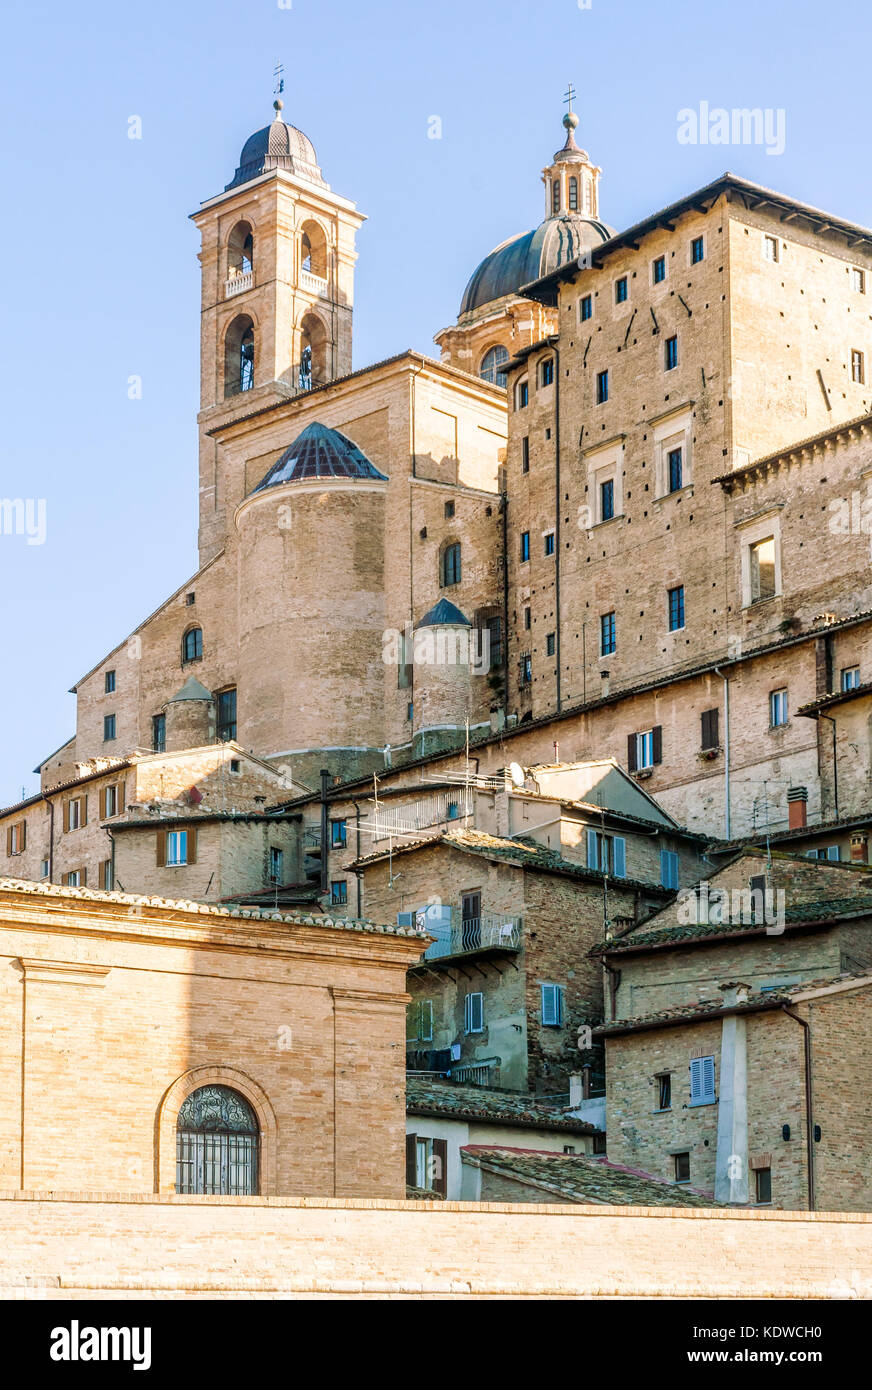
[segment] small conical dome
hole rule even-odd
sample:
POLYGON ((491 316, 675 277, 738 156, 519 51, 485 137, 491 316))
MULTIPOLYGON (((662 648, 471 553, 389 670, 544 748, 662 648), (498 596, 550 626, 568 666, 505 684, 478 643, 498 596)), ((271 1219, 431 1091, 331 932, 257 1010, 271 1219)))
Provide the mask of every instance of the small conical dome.
POLYGON ((185 701, 212 700, 212 693, 203 686, 194 676, 190 676, 176 694, 172 697, 168 703, 173 703, 185 701))
POLYGON ((337 478, 387 481, 386 476, 375 467, 359 447, 339 431, 313 421, 282 454, 253 491, 257 493, 274 486, 316 478, 337 478))
POLYGON ((424 616, 416 626, 417 629, 430 626, 460 626, 471 627, 471 624, 458 607, 448 600, 443 598, 438 601, 424 616))

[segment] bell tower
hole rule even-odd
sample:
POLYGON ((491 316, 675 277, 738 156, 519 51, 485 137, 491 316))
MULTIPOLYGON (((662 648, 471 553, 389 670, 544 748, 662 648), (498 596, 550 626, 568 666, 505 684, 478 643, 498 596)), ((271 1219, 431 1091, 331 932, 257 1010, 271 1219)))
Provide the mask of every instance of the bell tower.
POLYGON ((246 140, 234 177, 221 194, 205 201, 191 217, 201 234, 201 251, 200 546, 201 565, 211 558, 222 546, 228 508, 240 499, 223 496, 219 450, 211 433, 215 426, 318 387, 351 372, 353 292, 356 232, 365 219, 352 202, 334 193, 323 177, 313 145, 302 131, 283 121, 283 100, 276 98, 272 123, 246 140))

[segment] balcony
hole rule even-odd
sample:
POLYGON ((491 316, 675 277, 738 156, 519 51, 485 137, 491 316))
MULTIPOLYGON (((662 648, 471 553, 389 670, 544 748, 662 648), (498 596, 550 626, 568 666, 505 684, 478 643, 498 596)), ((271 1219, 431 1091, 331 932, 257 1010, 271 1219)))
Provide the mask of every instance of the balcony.
POLYGON ((421 910, 410 915, 417 926, 436 938, 426 951, 421 965, 437 960, 476 955, 515 954, 520 950, 522 943, 522 917, 506 914, 483 913, 477 917, 464 917, 459 907, 441 907, 421 910))
POLYGON ((403 805, 392 807, 381 802, 361 827, 371 833, 373 845, 393 837, 413 836, 425 829, 438 828, 455 823, 468 826, 474 821, 473 802, 462 785, 456 792, 438 793, 403 805))
POLYGON ((328 298, 328 280, 305 269, 301 269, 300 274, 300 287, 308 290, 323 298, 328 298))
POLYGON ((225 299, 231 298, 252 288, 254 283, 253 276, 253 270, 232 275, 225 281, 225 299))
POLYGON ((305 852, 320 854, 321 846, 321 827, 319 823, 304 825, 302 833, 302 846, 305 852))

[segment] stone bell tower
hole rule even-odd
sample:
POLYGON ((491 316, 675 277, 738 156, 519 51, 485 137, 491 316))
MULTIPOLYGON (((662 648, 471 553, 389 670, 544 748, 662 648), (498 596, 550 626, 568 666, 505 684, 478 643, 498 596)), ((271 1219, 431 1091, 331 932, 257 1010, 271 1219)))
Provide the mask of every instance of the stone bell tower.
POLYGON ((351 202, 334 193, 323 178, 312 142, 282 117, 283 101, 275 100, 273 122, 246 140, 234 177, 221 194, 205 201, 191 217, 201 233, 201 262, 200 561, 205 564, 223 545, 229 506, 239 499, 223 496, 220 450, 211 433, 214 427, 327 383, 351 371, 353 290, 356 233, 364 218, 351 202))

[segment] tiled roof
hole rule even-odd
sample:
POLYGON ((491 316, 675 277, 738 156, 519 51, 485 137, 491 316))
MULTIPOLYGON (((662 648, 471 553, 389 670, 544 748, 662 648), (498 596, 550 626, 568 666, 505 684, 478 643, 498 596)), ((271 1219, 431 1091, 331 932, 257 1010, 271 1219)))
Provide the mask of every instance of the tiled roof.
POLYGON ((818 712, 830 707, 868 696, 872 693, 872 682, 866 682, 844 691, 830 692, 813 701, 806 703, 797 709, 797 714, 815 717, 818 712))
POLYGON ((837 976, 809 981, 765 991, 759 990, 748 995, 746 1000, 727 1006, 724 999, 697 1001, 664 1009, 648 1015, 622 1019, 595 1027, 594 1036, 607 1037, 700 1021, 726 1014, 758 1012, 781 1007, 799 995, 826 990, 834 986, 855 984, 860 987, 872 984, 869 974, 845 972, 837 976))
POLYGON ((593 1134, 598 1132, 596 1127, 568 1115, 565 1109, 547 1105, 544 1097, 538 1098, 522 1093, 453 1084, 449 1082, 408 1077, 406 1084, 406 1106, 408 1115, 437 1115, 460 1119, 472 1119, 482 1122, 541 1129, 551 1129, 578 1134, 593 1134))
POLYGON ((136 905, 230 919, 270 921, 291 925, 300 925, 402 937, 427 939, 426 935, 409 926, 376 923, 365 919, 356 919, 296 912, 286 912, 254 907, 250 908, 217 906, 194 901, 61 886, 0 876, 0 893, 12 893, 84 903, 89 902, 124 905, 136 905))
MULTIPOLYGON (((650 931, 636 930, 614 940, 597 942, 589 954, 611 954, 649 948, 698 944, 738 936, 752 936, 767 934, 767 923, 762 920, 756 923, 735 921, 718 924, 706 923, 702 924, 674 925, 650 931)), ((872 914, 872 896, 856 897, 808 901, 790 906, 784 910, 785 926, 800 927, 828 926, 839 920, 872 914)))
MULTIPOLYGON (((603 873, 570 861, 527 837, 518 837, 510 840, 494 836, 481 831, 457 829, 419 838, 394 847, 390 852, 392 857, 426 847, 443 844, 458 851, 516 865, 523 868, 559 874, 602 884, 603 873)), ((628 878, 620 879, 610 876, 609 881, 612 886, 640 890, 666 898, 674 896, 672 890, 662 888, 659 884, 647 883, 628 878)), ((363 868, 387 858, 390 851, 386 850, 360 857, 349 866, 353 869, 363 868)))
MULTIPOLYGON (((855 815, 814 822, 794 829, 774 830, 768 835, 769 844, 788 845, 794 841, 810 838, 823 834, 842 832, 872 824, 872 810, 864 815, 855 815)), ((717 854, 735 854, 737 850, 755 848, 761 855, 766 853, 765 845, 761 845, 759 831, 753 834, 728 841, 720 840, 709 840, 708 851, 717 854)), ((850 861, 834 861, 825 861, 832 866, 848 867, 872 872, 871 866, 850 861)), ((807 858, 805 851, 793 851, 793 857, 807 858)), ((791 854, 790 848, 776 851, 781 855, 791 854)))
POLYGON ((434 1190, 415 1187, 408 1184, 406 1186, 406 1200, 422 1201, 437 1200, 441 1201, 446 1199, 442 1194, 434 1190))
POLYGON ((9 806, 0 809, 0 818, 17 812, 82 784, 127 768, 134 765, 130 756, 107 760, 105 766, 57 783, 48 788, 9 806))
POLYGON ((596 1204, 669 1207, 702 1207, 719 1206, 712 1196, 698 1189, 672 1183, 641 1171, 611 1163, 606 1159, 577 1155, 473 1146, 465 1146, 461 1151, 463 1161, 477 1165, 504 1176, 552 1193, 560 1200, 581 1204, 596 1204))

